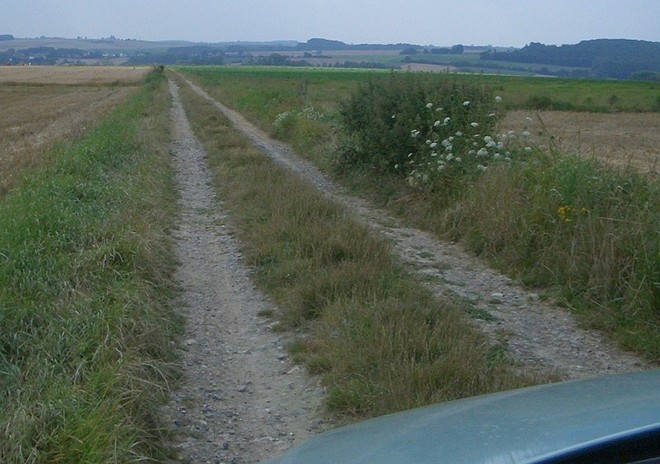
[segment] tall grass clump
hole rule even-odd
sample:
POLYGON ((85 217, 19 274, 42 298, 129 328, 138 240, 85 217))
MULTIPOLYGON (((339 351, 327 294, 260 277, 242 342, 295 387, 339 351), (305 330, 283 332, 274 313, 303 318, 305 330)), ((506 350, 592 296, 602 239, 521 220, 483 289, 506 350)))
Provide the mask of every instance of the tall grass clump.
POLYGON ((11 463, 81 462, 90 463, 129 462, 162 459, 167 455, 156 409, 176 374, 170 340, 179 327, 165 299, 173 292, 169 274, 173 269, 167 233, 172 224, 173 192, 167 154, 168 95, 161 72, 150 75, 139 93, 77 142, 58 149, 52 165, 28 174, 24 186, 3 196, 0 205, 0 462, 11 463))
POLYGON ((246 258, 254 268, 255 279, 278 303, 280 328, 296 330, 300 337, 291 349, 311 372, 321 375, 328 388, 328 406, 332 411, 352 414, 375 415, 444 400, 517 386, 530 382, 505 360, 492 354, 497 351, 450 302, 436 300, 413 278, 404 272, 386 244, 349 218, 342 209, 325 198, 311 186, 273 163, 233 129, 214 107, 184 87, 182 93, 194 129, 205 145, 220 196, 229 210, 246 258))
POLYGON ((534 152, 527 160, 501 167, 485 176, 452 207, 447 224, 448 232, 454 238, 462 240, 471 250, 516 275, 527 285, 556 288, 559 296, 591 325, 612 334, 627 348, 639 352, 656 361, 660 359, 660 211, 658 183, 637 173, 616 171, 593 160, 553 153, 534 152))

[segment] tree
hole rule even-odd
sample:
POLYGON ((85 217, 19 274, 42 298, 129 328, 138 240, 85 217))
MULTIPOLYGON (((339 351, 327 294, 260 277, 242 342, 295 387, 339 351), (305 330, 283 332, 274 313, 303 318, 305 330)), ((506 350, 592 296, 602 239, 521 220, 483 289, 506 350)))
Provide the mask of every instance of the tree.
POLYGON ((458 44, 451 47, 451 54, 463 54, 464 52, 464 47, 462 44, 458 44))

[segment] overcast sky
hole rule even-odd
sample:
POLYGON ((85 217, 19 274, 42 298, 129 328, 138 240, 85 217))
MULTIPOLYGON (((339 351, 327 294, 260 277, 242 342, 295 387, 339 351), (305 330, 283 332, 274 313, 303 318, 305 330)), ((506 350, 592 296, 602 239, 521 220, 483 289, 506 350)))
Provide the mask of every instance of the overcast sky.
POLYGON ((464 44, 473 45, 523 46, 533 41, 548 44, 569 44, 588 39, 605 38, 621 38, 660 41, 660 0, 230 0, 0 0, 0 34, 12 34, 16 37, 110 37, 155 40, 184 40, 208 42, 294 40, 302 42, 315 37, 339 40, 349 43, 406 43, 442 45, 464 44))

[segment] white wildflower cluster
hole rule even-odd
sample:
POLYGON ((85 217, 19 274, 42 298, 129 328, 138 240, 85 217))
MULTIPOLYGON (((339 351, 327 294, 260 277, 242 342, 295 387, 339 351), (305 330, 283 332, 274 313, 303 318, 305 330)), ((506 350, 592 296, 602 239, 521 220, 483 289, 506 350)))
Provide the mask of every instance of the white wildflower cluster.
POLYGON ((301 110, 291 110, 280 113, 276 116, 274 123, 273 123, 275 127, 279 129, 284 127, 292 123, 297 118, 302 118, 313 121, 319 121, 324 118, 324 114, 317 111, 311 106, 305 108, 301 110))
POLYGON ((319 121, 323 119, 324 115, 323 113, 317 111, 311 106, 304 108, 299 114, 305 117, 306 119, 315 121, 319 121))
MULTIPOLYGON (((427 127, 415 128, 410 131, 410 136, 418 141, 418 151, 408 154, 406 164, 409 172, 408 181, 412 186, 420 187, 439 176, 460 175, 467 172, 485 172, 491 164, 501 162, 511 162, 513 156, 523 156, 533 150, 526 143, 531 134, 526 130, 520 134, 513 131, 499 134, 485 135, 479 132, 482 127, 479 121, 463 122, 461 126, 453 121, 451 116, 437 119, 433 118, 427 127)), ((467 100, 462 103, 463 108, 470 108, 471 102, 467 100)), ((437 111, 433 103, 428 103, 425 108, 437 111)), ((495 103, 502 103, 502 97, 496 96, 495 103)), ((491 113, 488 117, 494 117, 496 113, 491 113)), ((396 170, 401 167, 397 163, 396 170)))
POLYGON ((293 116, 295 116, 296 112, 292 111, 284 111, 286 112, 279 113, 276 117, 274 124, 276 126, 280 126, 284 124, 286 120, 292 117, 293 116))

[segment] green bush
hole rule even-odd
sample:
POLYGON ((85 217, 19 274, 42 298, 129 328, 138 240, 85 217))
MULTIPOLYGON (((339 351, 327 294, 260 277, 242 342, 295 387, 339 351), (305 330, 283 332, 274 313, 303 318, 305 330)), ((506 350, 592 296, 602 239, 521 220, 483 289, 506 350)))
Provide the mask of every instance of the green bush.
POLYGON ((493 96, 490 90, 473 82, 448 76, 392 73, 388 76, 372 77, 363 84, 340 106, 340 120, 342 132, 342 149, 340 166, 347 168, 369 168, 379 174, 392 174, 406 177, 412 185, 427 188, 451 189, 462 177, 473 175, 499 156, 506 156, 505 144, 495 140, 494 131, 499 116, 495 109, 501 99, 493 96))
POLYGON ((479 123, 481 131, 491 132, 497 120, 488 117, 492 109, 490 92, 484 87, 447 76, 429 76, 417 74, 393 73, 387 76, 372 76, 355 91, 350 98, 340 106, 340 122, 345 139, 343 146, 345 159, 352 164, 365 164, 384 172, 395 172, 409 160, 408 155, 418 149, 417 137, 411 137, 412 131, 419 131, 420 138, 429 138, 434 133, 445 138, 458 131, 473 132, 471 122, 479 123), (449 117, 451 124, 443 123, 449 117))

